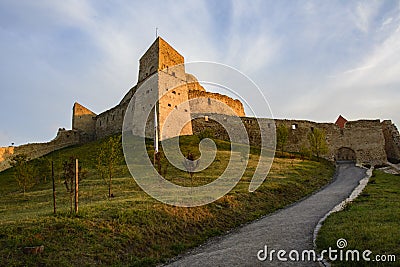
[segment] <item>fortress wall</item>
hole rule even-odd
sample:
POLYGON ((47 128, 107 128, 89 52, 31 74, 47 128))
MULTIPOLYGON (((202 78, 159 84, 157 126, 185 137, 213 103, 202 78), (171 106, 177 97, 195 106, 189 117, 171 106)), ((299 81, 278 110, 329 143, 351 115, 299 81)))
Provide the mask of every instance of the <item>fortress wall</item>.
MULTIPOLYGON (((217 93, 212 93, 204 91, 196 90, 189 90, 188 95, 190 99, 201 98, 210 99, 214 99, 222 102, 229 106, 235 112, 237 116, 245 116, 243 105, 239 100, 235 99, 235 100, 227 96, 217 93)), ((208 105, 204 105, 203 100, 198 102, 202 104, 196 104, 196 101, 191 102, 191 109, 196 111, 196 113, 222 113, 222 114, 226 113, 226 109, 219 109, 217 105, 212 105, 212 100, 207 100, 208 105)))
POLYGON ((357 160, 358 163, 381 164, 386 163, 387 157, 384 148, 385 141, 379 120, 363 120, 347 122, 344 129, 339 128, 336 124, 330 123, 320 123, 298 120, 275 120, 278 128, 278 125, 282 124, 289 128, 289 132, 288 141, 286 147, 287 151, 299 152, 302 147, 308 147, 308 142, 307 135, 314 128, 324 129, 326 135, 326 139, 328 146, 328 153, 323 156, 329 160, 335 160, 339 149, 343 147, 349 148, 355 151, 357 160), (291 129, 294 124, 296 129, 291 129))
POLYGON ((386 120, 382 122, 382 128, 385 139, 385 148, 389 162, 396 163, 400 162, 400 135, 398 130, 396 126, 390 120, 386 120))
MULTIPOLYGON (((274 147, 275 141, 270 137, 274 135, 275 129, 274 121, 270 119, 259 119, 247 117, 241 117, 240 119, 242 124, 243 124, 247 133, 250 145, 255 146, 260 146, 262 136, 266 142, 266 146, 270 147, 274 147), (259 122, 262 126, 263 131, 261 133, 259 122)), ((208 116, 212 115, 209 113, 202 114, 195 114, 202 116, 197 118, 192 121, 193 129, 193 134, 200 134, 206 130, 214 137, 218 139, 229 141, 230 139, 227 130, 218 122, 208 117, 208 116)), ((221 121, 226 125, 231 128, 233 135, 238 135, 241 129, 240 125, 234 125, 241 123, 236 121, 237 122, 232 123, 232 119, 230 115, 217 114, 211 114, 217 118, 221 121)))
POLYGON ((40 157, 56 150, 81 143, 80 136, 80 132, 73 130, 69 130, 59 129, 56 138, 49 142, 45 143, 37 143, 27 144, 15 147, 11 147, 4 149, 0 149, 0 155, 3 151, 0 164, 0 172, 10 167, 8 160, 12 155, 25 154, 31 159, 34 159, 40 157))
POLYGON ((96 116, 95 126, 96 128, 96 139, 101 139, 108 136, 118 133, 122 133, 122 127, 125 114, 126 110, 128 106, 129 102, 125 102, 125 103, 118 105, 113 108, 102 113, 96 116))
POLYGON ((354 150, 357 158, 357 162, 364 163, 368 163, 374 165, 378 165, 387 162, 387 157, 385 149, 385 142, 383 133, 380 122, 379 120, 359 120, 357 121, 349 121, 342 130, 334 124, 329 127, 330 131, 327 130, 327 136, 330 147, 334 149, 335 153, 341 147, 347 147, 354 150))
MULTIPOLYGON (((319 123, 302 120, 274 120, 276 127, 282 124, 289 128, 288 140, 286 146, 286 151, 299 152, 302 147, 309 147, 307 136, 312 130, 316 128, 323 129, 326 133, 326 138, 328 145, 328 153, 322 156, 328 160, 335 161, 339 148, 346 147, 355 151, 358 163, 366 163, 375 165, 386 163, 385 141, 382 129, 379 120, 364 120, 348 122, 345 128, 341 129, 336 125, 332 123, 319 123), (294 124, 296 129, 291 129, 294 124)), ((227 133, 220 124, 215 121, 209 119, 207 122, 205 118, 199 118, 192 121, 194 135, 202 132, 206 129, 213 134, 216 138, 224 140, 229 140, 227 133)), ((261 134, 256 118, 242 117, 243 122, 249 135, 250 145, 259 146, 261 141, 261 134)), ((272 132, 275 128, 271 120, 265 119, 259 119, 261 123, 265 126, 266 131, 262 133, 265 137, 270 146, 272 146, 271 140, 272 132)))
POLYGON ((194 75, 187 73, 186 74, 186 78, 187 86, 189 91, 193 90, 202 91, 206 91, 203 86, 201 86, 197 79, 194 75))

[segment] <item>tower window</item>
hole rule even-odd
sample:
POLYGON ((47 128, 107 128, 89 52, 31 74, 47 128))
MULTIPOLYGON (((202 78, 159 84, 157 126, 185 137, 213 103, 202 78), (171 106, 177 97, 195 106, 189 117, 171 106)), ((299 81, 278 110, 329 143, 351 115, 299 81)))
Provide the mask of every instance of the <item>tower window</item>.
POLYGON ((171 104, 168 104, 168 107, 171 107, 171 104))
POLYGON ((174 91, 171 92, 174 94, 176 94, 176 92, 174 91))
POLYGON ((176 77, 175 72, 172 72, 172 76, 175 77, 176 77))
POLYGON ((208 105, 211 105, 211 100, 212 99, 208 98, 208 105))

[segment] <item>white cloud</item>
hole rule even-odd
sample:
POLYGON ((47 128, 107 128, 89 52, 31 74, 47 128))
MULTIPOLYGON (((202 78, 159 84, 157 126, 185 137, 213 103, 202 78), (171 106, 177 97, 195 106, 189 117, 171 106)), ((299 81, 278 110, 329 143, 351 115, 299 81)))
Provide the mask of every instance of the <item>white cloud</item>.
POLYGON ((379 10, 378 6, 381 4, 380 1, 370 1, 368 2, 358 2, 354 13, 354 20, 355 24, 359 30, 365 33, 367 33, 369 30, 371 23, 371 21, 379 10))

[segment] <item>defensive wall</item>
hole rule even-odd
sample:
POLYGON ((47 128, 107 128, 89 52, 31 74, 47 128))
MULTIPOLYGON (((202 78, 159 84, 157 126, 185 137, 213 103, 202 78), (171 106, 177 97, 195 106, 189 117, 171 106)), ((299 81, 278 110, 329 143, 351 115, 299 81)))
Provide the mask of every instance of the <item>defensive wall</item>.
MULTIPOLYGON (((322 156, 327 159, 332 161, 337 160, 355 160, 360 163, 365 163, 375 165, 384 164, 387 160, 387 151, 385 147, 386 140, 381 126, 389 123, 387 122, 382 123, 378 120, 365 120, 351 121, 347 122, 344 128, 340 128, 339 126, 333 123, 320 123, 303 120, 288 120, 274 119, 275 126, 268 119, 258 119, 250 117, 243 117, 241 118, 249 137, 250 145, 259 146, 261 143, 261 135, 258 121, 265 125, 263 134, 266 136, 267 141, 271 142, 270 137, 276 126, 283 125, 289 129, 287 142, 285 146, 285 151, 300 152, 302 148, 309 147, 307 136, 312 131, 317 128, 325 131, 328 148, 328 152, 322 156), (350 158, 349 151, 355 154, 355 158, 350 158)), ((210 114, 204 114, 204 118, 198 118, 193 121, 193 134, 200 134, 206 130, 218 139, 229 140, 229 137, 225 129, 217 122, 209 118, 210 114)), ((227 121, 230 120, 229 116, 213 114, 213 116, 218 116, 227 121)))
POLYGON ((221 109, 219 105, 213 105, 212 99, 219 101, 225 104, 231 108, 236 115, 241 117, 245 116, 243 104, 239 100, 217 93, 195 90, 189 90, 188 95, 189 99, 206 99, 206 101, 190 101, 191 109, 197 113, 217 113, 222 114, 226 113, 226 109, 221 109), (200 103, 197 106, 196 103, 200 103), (207 103, 206 105, 203 103, 207 103))
POLYGON ((382 123, 382 128, 385 139, 385 148, 387 155, 388 161, 389 161, 396 164, 400 162, 400 135, 398 130, 396 126, 389 120, 384 120, 382 123))
POLYGON ((0 171, 4 170, 10 167, 9 160, 13 155, 24 154, 28 156, 28 158, 32 159, 37 158, 59 149, 78 144, 86 142, 83 140, 82 142, 79 132, 75 130, 71 130, 59 129, 56 137, 52 141, 44 143, 34 143, 17 146, 8 147, 4 148, 0 148, 0 171))

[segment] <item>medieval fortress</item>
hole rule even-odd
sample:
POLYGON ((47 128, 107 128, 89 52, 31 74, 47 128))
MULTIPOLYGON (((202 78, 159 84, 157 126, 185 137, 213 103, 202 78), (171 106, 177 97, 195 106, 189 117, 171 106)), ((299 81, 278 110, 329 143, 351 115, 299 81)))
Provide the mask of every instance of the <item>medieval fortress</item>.
MULTIPOLYGON (((146 101, 141 101, 147 94, 159 99, 156 106, 160 130, 164 127, 164 123, 170 113, 175 112, 174 120, 186 122, 185 126, 176 134, 162 136, 162 140, 177 135, 189 135, 201 133, 206 129, 219 139, 230 140, 224 128, 214 120, 209 120, 207 114, 219 116, 224 120, 229 120, 229 116, 239 116, 243 123, 249 136, 250 144, 255 146, 260 145, 261 139, 261 132, 255 117, 246 117, 243 105, 240 101, 218 93, 207 92, 194 76, 185 72, 184 57, 159 36, 141 58, 137 84, 127 92, 118 105, 97 115, 79 103, 73 105, 72 130, 59 129, 56 138, 49 142, 6 147, 0 148, 0 171, 9 168, 9 158, 16 154, 24 154, 33 159, 59 149, 100 139, 121 132, 126 111, 132 98, 136 99, 132 112, 137 115, 151 113, 149 105, 146 101), (151 77, 155 77, 147 90, 136 92, 140 86, 149 81, 151 77), (231 108, 229 113, 216 104, 222 102, 231 108), (191 110, 201 113, 203 117, 195 116, 191 110), (195 99, 204 99, 200 103, 195 99)), ((307 146, 307 134, 315 128, 324 129, 329 150, 323 157, 332 160, 351 160, 361 163, 376 165, 383 164, 388 161, 395 163, 400 162, 400 136, 396 127, 391 121, 369 120, 347 121, 341 115, 335 123, 319 123, 301 120, 286 120, 278 119, 274 120, 276 126, 285 125, 289 130, 286 151, 299 152, 302 147, 307 146)), ((151 123, 146 123, 146 136, 152 137, 151 123)), ((268 122, 272 119, 260 119, 268 122)), ((276 127, 271 127, 272 132, 276 127)))

